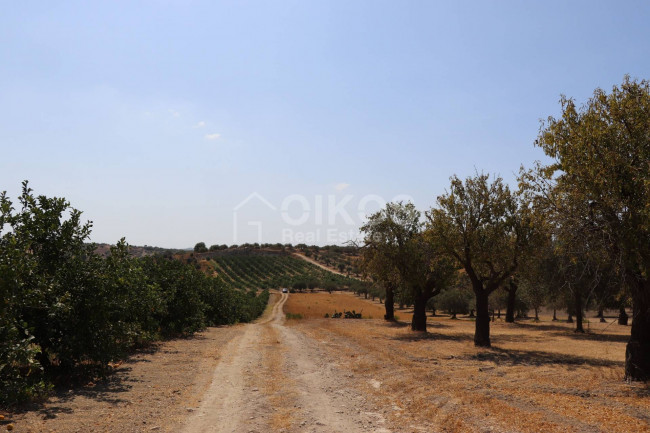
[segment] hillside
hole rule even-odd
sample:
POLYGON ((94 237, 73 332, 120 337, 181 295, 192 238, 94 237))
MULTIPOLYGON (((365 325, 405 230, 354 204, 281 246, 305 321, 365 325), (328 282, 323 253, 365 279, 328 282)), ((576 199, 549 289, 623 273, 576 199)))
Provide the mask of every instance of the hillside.
POLYGON ((342 246, 330 245, 322 247, 302 245, 297 245, 295 248, 297 254, 301 254, 302 256, 336 272, 344 274, 349 276, 360 277, 361 273, 359 266, 359 251, 357 247, 353 246, 342 246))
POLYGON ((250 289, 287 287, 302 290, 309 288, 318 288, 327 290, 346 289, 360 283, 356 279, 336 274, 313 264, 286 254, 251 254, 245 255, 231 254, 229 255, 216 255, 212 257, 204 258, 198 262, 202 269, 220 277, 223 281, 232 287, 250 289))

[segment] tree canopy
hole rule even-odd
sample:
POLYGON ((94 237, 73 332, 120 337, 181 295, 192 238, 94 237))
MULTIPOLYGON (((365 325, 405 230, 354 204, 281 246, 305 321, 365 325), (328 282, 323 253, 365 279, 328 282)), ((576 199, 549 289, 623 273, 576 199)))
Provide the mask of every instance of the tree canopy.
POLYGON ((634 307, 631 338, 626 351, 626 376, 631 379, 650 379, 650 82, 638 81, 625 77, 623 84, 614 87, 610 93, 598 88, 587 103, 579 108, 571 98, 561 98, 562 114, 559 118, 550 117, 543 125, 536 143, 554 162, 539 169, 539 189, 553 192, 546 197, 552 197, 567 229, 579 235, 583 244, 593 251, 592 245, 603 245, 624 286, 631 291, 634 307))
POLYGON ((394 290, 399 287, 404 295, 413 301, 414 311, 411 326, 413 330, 426 331, 426 308, 427 302, 449 284, 455 276, 455 269, 452 262, 438 252, 435 246, 425 237, 419 212, 412 203, 399 203, 388 203, 384 209, 370 216, 368 221, 361 229, 365 235, 364 258, 367 267, 378 279, 384 283, 387 291, 385 304, 388 312, 388 304, 393 302, 389 297, 388 290, 394 290))
POLYGON ((462 181, 454 175, 451 179, 451 186, 449 192, 438 197, 438 205, 427 213, 429 235, 444 253, 455 260, 466 273, 471 282, 476 299, 477 314, 474 341, 476 346, 490 346, 488 300, 489 295, 504 284, 517 269, 521 257, 528 245, 531 229, 531 222, 527 215, 526 209, 498 176, 490 183, 488 174, 479 174, 462 181))

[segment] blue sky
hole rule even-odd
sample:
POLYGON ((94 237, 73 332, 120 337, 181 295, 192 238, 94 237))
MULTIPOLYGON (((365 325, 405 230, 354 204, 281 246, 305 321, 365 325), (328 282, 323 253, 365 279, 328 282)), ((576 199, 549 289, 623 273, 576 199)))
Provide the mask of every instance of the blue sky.
MULTIPOLYGON (((298 241, 301 235, 323 244, 332 242, 322 234, 355 231, 360 203, 371 195, 388 200, 400 195, 412 197, 419 209, 428 209, 445 189, 453 173, 465 178, 476 170, 499 174, 512 183, 519 166, 544 157, 533 145, 542 118, 558 114, 561 93, 584 102, 597 86, 608 90, 626 75, 650 79, 650 3, 638 1, 488 1, 478 2, 390 1, 167 1, 43 2, 4 2, 0 21, 0 188, 15 198, 25 178, 38 193, 66 197, 94 223, 93 241, 114 242, 124 235, 130 243, 186 248, 201 240, 209 244, 257 241, 261 232, 263 242, 298 241), (276 209, 259 202, 233 210, 254 191, 276 209), (294 224, 303 215, 309 216, 304 224, 294 224)), ((372 211, 378 204, 367 198, 363 210, 372 211)))

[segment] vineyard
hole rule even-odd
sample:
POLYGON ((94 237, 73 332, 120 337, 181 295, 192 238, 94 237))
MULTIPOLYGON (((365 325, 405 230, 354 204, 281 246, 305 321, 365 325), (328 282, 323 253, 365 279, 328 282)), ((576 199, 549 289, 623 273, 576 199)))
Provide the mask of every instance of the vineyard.
POLYGON ((245 256, 227 255, 212 258, 207 261, 207 265, 227 284, 234 288, 247 289, 257 289, 289 287, 298 290, 318 288, 328 290, 351 288, 359 284, 358 280, 333 273, 300 259, 287 255, 249 255, 245 256))

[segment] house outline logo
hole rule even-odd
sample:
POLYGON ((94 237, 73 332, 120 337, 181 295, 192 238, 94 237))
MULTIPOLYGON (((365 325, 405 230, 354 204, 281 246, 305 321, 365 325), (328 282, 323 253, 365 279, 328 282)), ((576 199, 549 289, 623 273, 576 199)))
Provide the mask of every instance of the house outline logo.
MULTIPOLYGON (((257 192, 254 192, 249 195, 237 205, 233 209, 233 243, 236 244, 238 243, 237 236, 239 227, 238 214, 239 210, 248 204, 251 200, 256 199, 259 201, 272 211, 277 212, 277 207, 270 203, 267 199, 257 192)), ((258 231, 258 243, 262 243, 262 221, 248 221, 247 225, 252 226, 256 226, 258 231)))

